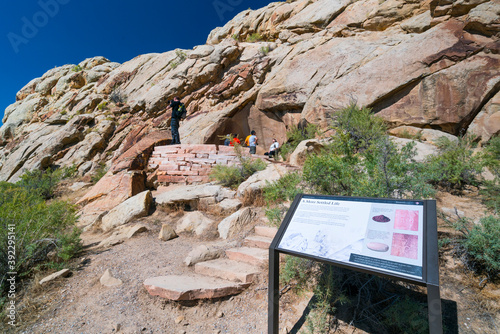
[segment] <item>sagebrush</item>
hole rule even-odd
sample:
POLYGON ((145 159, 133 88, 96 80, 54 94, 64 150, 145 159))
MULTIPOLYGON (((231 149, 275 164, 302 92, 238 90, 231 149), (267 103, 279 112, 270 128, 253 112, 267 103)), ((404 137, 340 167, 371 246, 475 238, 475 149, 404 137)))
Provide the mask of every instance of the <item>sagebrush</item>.
POLYGON ((6 286, 5 281, 7 272, 17 272, 19 279, 23 279, 29 276, 36 270, 52 266, 54 262, 65 262, 77 254, 81 248, 80 233, 75 224, 77 220, 76 208, 69 203, 57 200, 46 201, 48 194, 52 194, 55 186, 53 177, 55 172, 43 171, 26 173, 17 184, 0 182, 0 271, 2 275, 0 283, 2 296, 6 286), (10 262, 7 246, 9 242, 15 242, 15 262, 10 262), (54 255, 50 261, 47 255, 52 251, 54 255))

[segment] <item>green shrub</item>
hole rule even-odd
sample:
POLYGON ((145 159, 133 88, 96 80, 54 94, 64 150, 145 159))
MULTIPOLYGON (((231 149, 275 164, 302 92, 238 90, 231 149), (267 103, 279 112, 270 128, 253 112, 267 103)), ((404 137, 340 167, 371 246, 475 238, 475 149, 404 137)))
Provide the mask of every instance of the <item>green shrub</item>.
POLYGON ((317 192, 323 194, 348 196, 407 198, 427 198, 433 195, 434 191, 428 183, 424 165, 415 161, 414 144, 410 143, 399 150, 390 140, 384 140, 359 154, 341 156, 327 150, 322 153, 308 157, 305 162, 303 172, 303 179, 317 192))
POLYGON ((283 144, 280 148, 280 153, 284 159, 287 159, 290 154, 295 150, 301 141, 315 138, 319 131, 319 127, 315 124, 310 123, 304 128, 299 128, 296 126, 292 126, 290 130, 287 131, 287 142, 283 144))
POLYGON ((75 65, 72 69, 72 71, 77 72, 81 71, 83 70, 81 66, 79 65, 75 65))
POLYGON ((171 62, 170 65, 171 69, 174 69, 184 62, 187 58, 187 54, 181 50, 180 49, 176 49, 178 50, 175 50, 176 55, 176 59, 171 62))
POLYGON ((500 217, 490 215, 480 219, 479 223, 475 224, 466 218, 459 219, 454 225, 456 229, 462 233, 463 238, 458 241, 465 256, 465 263, 469 268, 478 272, 484 272, 492 279, 498 279, 500 272, 500 217))
POLYGON ((222 185, 228 187, 235 188, 242 183, 244 179, 241 172, 241 168, 236 166, 216 165, 212 170, 210 175, 211 179, 214 179, 222 185))
POLYGON ((91 178, 91 182, 95 184, 96 183, 107 173, 108 169, 108 168, 104 162, 99 162, 98 168, 97 168, 95 172, 92 176, 91 178))
POLYGON ((253 33, 249 35, 248 34, 246 40, 248 41, 246 42, 251 42, 251 43, 263 40, 264 39, 263 36, 258 33, 253 33))
POLYGON ((339 270, 331 265, 325 264, 321 264, 321 273, 314 289, 315 299, 312 305, 311 311, 307 317, 307 330, 309 334, 324 333, 329 333, 334 324, 336 305, 337 303, 344 304, 349 302, 349 301, 342 288, 342 275, 339 275, 339 270))
POLYGON ((74 227, 77 219, 75 207, 63 201, 56 201, 46 202, 40 194, 44 192, 33 188, 27 188, 20 184, 12 184, 4 182, 0 184, 0 254, 1 290, 3 295, 6 286, 5 280, 7 272, 17 272, 20 279, 30 275, 35 268, 47 265, 47 253, 54 250, 58 259, 66 261, 76 254, 80 248, 79 230, 74 227), (15 240, 15 264, 8 262, 8 240, 15 240))
POLYGON ((403 333, 407 334, 420 333, 429 333, 428 315, 427 312, 426 303, 419 302, 418 300, 413 299, 408 296, 400 297, 388 308, 383 313, 384 318, 383 322, 389 333, 403 333))
POLYGON ((101 111, 105 110, 109 107, 107 107, 108 102, 106 101, 104 101, 100 103, 97 108, 101 111))
POLYGON ((187 54, 181 50, 179 49, 178 48, 175 52, 177 57, 179 61, 179 63, 180 63, 184 62, 187 58, 187 54))
POLYGON ((286 174, 278 180, 271 183, 267 182, 266 186, 264 187, 263 192, 264 198, 268 206, 272 204, 281 203, 281 202, 293 200, 297 194, 301 193, 301 187, 299 186, 302 181, 301 175, 295 172, 291 173, 286 174))
POLYGON ((482 196, 483 201, 488 208, 494 210, 492 211, 500 212, 500 137, 496 137, 491 139, 488 144, 485 148, 483 158, 484 165, 490 170, 494 177, 494 180, 483 181, 483 186, 480 192, 482 196))
POLYGON ((70 177, 74 175, 75 171, 74 165, 73 167, 61 169, 54 169, 38 170, 28 171, 20 177, 21 180, 17 183, 22 187, 28 190, 36 193, 45 199, 51 199, 54 195, 54 190, 56 185, 64 178, 70 177))
POLYGON ((240 184, 257 171, 264 170, 267 166, 265 162, 260 159, 255 159, 255 160, 250 157, 244 157, 241 152, 241 146, 236 144, 234 148, 237 154, 240 164, 239 166, 216 165, 212 170, 209 178, 214 179, 224 186, 233 188, 237 188, 240 184))
POLYGON ((245 180, 256 172, 259 171, 263 170, 268 166, 265 162, 260 159, 255 159, 255 160, 250 157, 242 157, 240 156, 241 169, 242 175, 244 179, 245 180))
POLYGON ((491 169, 493 174, 500 177, 500 136, 498 136, 493 138, 489 141, 485 147, 485 154, 483 157, 486 166, 491 169))
POLYGON ((259 51, 260 51, 261 54, 265 56, 266 55, 270 52, 270 50, 269 46, 265 46, 261 47, 259 51))
POLYGON ((353 195, 356 184, 368 184, 366 175, 362 171, 359 158, 352 159, 325 152, 321 154, 309 156, 304 163, 303 172, 303 179, 312 187, 313 191, 322 194, 333 194, 343 196, 349 196, 353 195))
POLYGON ((338 111, 334 114, 332 127, 336 130, 336 150, 341 154, 351 155, 366 150, 372 145, 379 142, 383 138, 387 136, 386 132, 387 128, 385 121, 379 117, 372 115, 371 109, 367 108, 361 108, 352 102, 350 105, 338 111))
POLYGON ((479 177, 483 169, 482 156, 473 154, 473 138, 468 136, 460 138, 456 142, 442 136, 437 143, 439 150, 439 154, 432 156, 427 159, 427 169, 430 174, 431 182, 448 190, 455 189, 462 189, 467 185, 472 185, 477 186, 479 183, 479 177))
POLYGON ((351 105, 336 113, 335 120, 335 135, 330 139, 331 144, 320 153, 308 157, 305 162, 303 170, 303 179, 314 191, 322 194, 348 196, 410 198, 427 198, 433 195, 434 191, 431 186, 427 183, 429 176, 424 165, 415 161, 416 152, 414 143, 409 143, 399 149, 385 133, 385 125, 380 118, 372 115, 368 109, 351 105))
POLYGON ((310 279, 312 274, 314 270, 314 266, 316 265, 314 261, 292 256, 285 255, 285 263, 281 266, 280 273, 280 283, 284 285, 294 285, 296 290, 299 291, 303 289, 312 283, 310 279))
POLYGON ((280 227, 282 220, 284 217, 284 215, 288 209, 287 207, 277 206, 278 207, 274 207, 266 209, 265 214, 269 221, 272 226, 280 227))

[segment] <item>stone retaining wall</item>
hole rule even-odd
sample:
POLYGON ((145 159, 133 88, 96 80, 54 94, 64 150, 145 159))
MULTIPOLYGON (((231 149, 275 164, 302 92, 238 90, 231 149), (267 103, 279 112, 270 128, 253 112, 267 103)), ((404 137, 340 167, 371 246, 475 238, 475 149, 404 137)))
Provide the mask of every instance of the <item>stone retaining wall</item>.
MULTIPOLYGON (((218 164, 229 165, 229 166, 241 164, 233 147, 223 146, 218 146, 213 144, 201 145, 196 145, 182 144, 180 145, 156 146, 149 161, 149 167, 157 170, 157 178, 158 182, 168 184, 172 183, 181 184, 204 183, 209 181, 209 175, 214 165, 218 164)), ((248 155, 248 149, 242 148, 242 155, 248 155)))

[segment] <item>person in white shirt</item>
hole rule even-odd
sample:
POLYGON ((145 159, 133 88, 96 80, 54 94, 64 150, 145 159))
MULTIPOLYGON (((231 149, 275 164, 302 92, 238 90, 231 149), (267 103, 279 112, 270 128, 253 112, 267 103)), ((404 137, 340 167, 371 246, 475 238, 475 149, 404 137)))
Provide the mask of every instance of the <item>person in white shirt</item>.
POLYGON ((271 157, 275 156, 279 147, 279 144, 275 138, 273 138, 273 142, 270 147, 269 152, 266 152, 265 155, 269 155, 267 156, 271 157))
POLYGON ((255 154, 256 152, 256 145, 258 144, 258 140, 256 134, 256 133, 253 129, 251 132, 251 135, 249 139, 249 153, 251 154, 255 154))

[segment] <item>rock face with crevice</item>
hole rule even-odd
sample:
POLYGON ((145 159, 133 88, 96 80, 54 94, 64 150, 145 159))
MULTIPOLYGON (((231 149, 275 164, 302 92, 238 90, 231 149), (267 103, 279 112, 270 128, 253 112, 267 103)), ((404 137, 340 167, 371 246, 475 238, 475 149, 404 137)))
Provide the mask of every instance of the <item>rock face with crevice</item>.
MULTIPOLYGON (((282 144, 289 128, 309 122, 328 128, 333 112, 353 101, 371 108, 393 127, 407 126, 429 128, 453 135, 474 134, 483 142, 499 133, 498 93, 500 86, 500 2, 487 0, 465 1, 428 0, 424 1, 391 0, 382 2, 371 0, 300 0, 292 2, 274 2, 260 9, 243 11, 224 26, 215 29, 209 34, 206 44, 191 49, 141 55, 120 65, 103 57, 88 58, 77 65, 66 65, 49 70, 41 77, 32 80, 16 94, 16 102, 6 108, 0 133, 0 180, 15 182, 25 171, 53 166, 76 166, 82 175, 91 175, 104 165, 112 168, 111 175, 142 172, 155 144, 166 144, 170 141, 168 101, 178 95, 187 106, 188 116, 180 126, 181 142, 188 144, 221 144, 220 136, 235 132, 244 138, 252 129, 257 132, 260 150, 267 150, 274 137, 282 144)), ((131 190, 131 196, 143 190, 131 190)))

